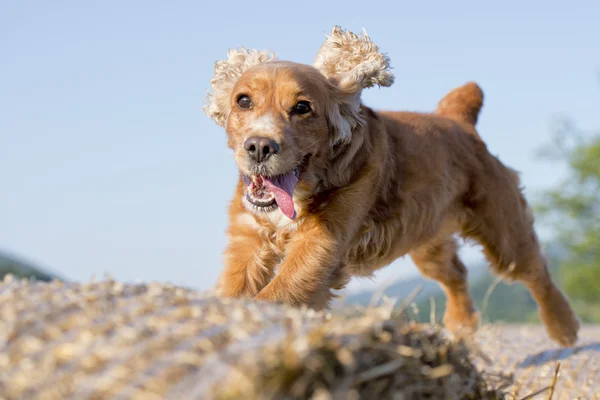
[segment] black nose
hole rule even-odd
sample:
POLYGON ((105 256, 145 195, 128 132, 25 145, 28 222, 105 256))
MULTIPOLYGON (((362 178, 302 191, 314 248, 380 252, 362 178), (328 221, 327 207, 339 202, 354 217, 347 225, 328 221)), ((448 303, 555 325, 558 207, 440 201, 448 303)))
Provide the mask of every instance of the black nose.
POLYGON ((276 142, 271 139, 266 138, 262 137, 251 137, 245 141, 244 148, 255 161, 259 163, 268 159, 271 155, 276 154, 279 150, 279 146, 276 142))

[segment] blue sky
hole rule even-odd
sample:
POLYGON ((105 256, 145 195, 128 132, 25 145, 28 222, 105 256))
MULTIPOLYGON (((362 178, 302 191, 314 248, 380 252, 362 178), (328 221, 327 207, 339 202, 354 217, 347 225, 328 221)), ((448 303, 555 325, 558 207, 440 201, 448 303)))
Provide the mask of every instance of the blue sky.
MULTIPOLYGON (((241 46, 273 50, 281 58, 309 64, 330 28, 337 24, 356 32, 364 28, 392 61, 397 82, 390 88, 372 89, 364 94, 364 102, 376 108, 429 111, 449 89, 473 79, 483 87, 487 99, 478 127, 490 150, 503 161, 522 172, 529 197, 559 180, 563 168, 536 161, 534 152, 549 140, 553 118, 559 113, 571 116, 582 128, 600 128, 598 72, 600 65, 600 1, 408 2, 344 2, 126 1, 83 2, 79 1, 4 1, 0 9, 0 247, 55 270, 70 279, 83 280, 106 273, 126 281, 162 280, 204 289, 212 286, 221 268, 221 253, 225 245, 226 209, 235 185, 236 169, 222 129, 211 122, 201 111, 215 60, 223 58, 228 48, 241 46)), ((387 268, 375 282, 416 273, 410 261, 400 261, 387 268)), ((467 250, 464 257, 471 262, 478 259, 477 251, 467 250)), ((365 280, 353 283, 353 288, 373 286, 365 280)))

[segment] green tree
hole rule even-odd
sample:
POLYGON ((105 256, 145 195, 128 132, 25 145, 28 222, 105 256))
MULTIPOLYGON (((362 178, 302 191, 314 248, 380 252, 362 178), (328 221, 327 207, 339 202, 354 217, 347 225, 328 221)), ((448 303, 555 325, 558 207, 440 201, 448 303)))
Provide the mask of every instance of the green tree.
POLYGON ((549 225, 557 235, 557 239, 567 250, 566 255, 560 264, 560 276, 563 287, 573 302, 576 310, 584 322, 600 322, 600 134, 584 134, 566 119, 560 125, 556 132, 553 144, 542 153, 543 157, 550 161, 566 163, 567 175, 559 184, 543 193, 536 210, 542 221, 549 225))

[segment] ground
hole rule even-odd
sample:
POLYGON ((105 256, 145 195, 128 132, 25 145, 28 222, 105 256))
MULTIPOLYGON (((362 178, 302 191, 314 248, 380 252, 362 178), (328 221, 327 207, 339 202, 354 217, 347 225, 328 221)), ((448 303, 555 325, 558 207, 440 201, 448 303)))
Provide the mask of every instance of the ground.
MULTIPOLYGON (((481 359, 477 363, 488 372, 507 372, 514 371, 516 383, 508 392, 516 394, 514 398, 519 399, 551 385, 557 363, 561 362, 552 400, 600 399, 600 325, 587 325, 582 328, 579 341, 576 347, 564 349, 549 340, 542 326, 536 325, 489 325, 482 328, 477 335, 477 342, 483 351, 492 361, 492 365, 486 365, 481 359)), ((533 398, 547 399, 549 391, 533 398)))
POLYGON ((409 321, 407 300, 399 305, 386 300, 376 308, 349 307, 331 314, 242 299, 229 299, 161 283, 129 284, 109 280, 89 283, 42 282, 28 281, 7 277, 0 285, 0 399, 81 399, 85 398, 152 399, 235 399, 240 398, 255 399, 288 397, 330 399, 344 398, 463 399, 549 399, 553 387, 552 399, 600 399, 600 326, 583 326, 577 348, 562 349, 548 339, 542 326, 486 324, 477 332, 473 343, 453 340, 439 325, 409 321), (554 374, 559 361, 560 371, 554 374))

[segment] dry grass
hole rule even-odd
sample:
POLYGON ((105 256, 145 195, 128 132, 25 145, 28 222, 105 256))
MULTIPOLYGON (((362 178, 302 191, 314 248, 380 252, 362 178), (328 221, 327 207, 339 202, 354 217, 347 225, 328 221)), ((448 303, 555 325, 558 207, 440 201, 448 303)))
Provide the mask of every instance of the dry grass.
POLYGON ((307 398, 488 399, 501 398, 502 393, 492 388, 503 384, 481 374, 474 366, 467 346, 460 341, 448 340, 437 326, 414 324, 396 314, 391 303, 365 309, 347 309, 340 314, 330 315, 265 303, 217 298, 209 294, 161 284, 127 285, 109 280, 85 284, 53 282, 48 284, 8 279, 0 284, 0 394, 7 399, 164 399, 211 399, 307 398))

